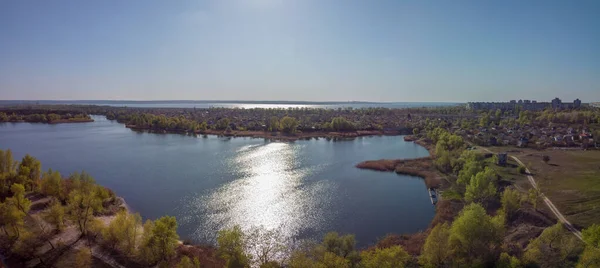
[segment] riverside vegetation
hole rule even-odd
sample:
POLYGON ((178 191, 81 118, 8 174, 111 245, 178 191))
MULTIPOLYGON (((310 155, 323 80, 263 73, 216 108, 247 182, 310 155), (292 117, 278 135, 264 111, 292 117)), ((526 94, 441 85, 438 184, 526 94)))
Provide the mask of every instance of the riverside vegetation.
POLYGON ((499 180, 492 162, 473 151, 465 150, 465 144, 461 138, 433 124, 425 128, 422 135, 435 145, 434 165, 445 175, 443 199, 438 205, 436 216, 429 229, 422 233, 405 237, 387 236, 371 248, 356 250, 354 236, 329 233, 320 242, 289 250, 277 241, 277 232, 260 230, 249 232, 236 227, 219 231, 216 247, 187 245, 179 241, 176 218, 167 216, 142 224, 141 216, 121 209, 119 199, 109 190, 96 184, 91 176, 82 171, 63 178, 60 173, 50 170, 42 173, 41 162, 28 154, 19 162, 14 160, 10 150, 0 151, 0 207, 2 254, 18 264, 32 266, 85 267, 97 262, 120 264, 129 267, 142 267, 158 265, 162 267, 412 267, 594 267, 600 264, 600 225, 595 224, 582 231, 583 243, 557 223, 553 224, 548 218, 542 228, 533 229, 536 234, 523 243, 509 239, 509 233, 525 219, 524 215, 533 214, 540 219, 545 219, 536 209, 539 197, 535 192, 526 194, 499 180))

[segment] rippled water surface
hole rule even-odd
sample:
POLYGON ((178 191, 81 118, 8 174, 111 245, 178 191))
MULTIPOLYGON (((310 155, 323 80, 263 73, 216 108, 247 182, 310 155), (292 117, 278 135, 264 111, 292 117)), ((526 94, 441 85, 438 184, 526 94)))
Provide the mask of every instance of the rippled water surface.
POLYGON ((324 139, 292 142, 272 142, 261 139, 242 138, 196 137, 173 134, 155 134, 134 132, 117 123, 106 120, 102 117, 95 117, 96 123, 50 125, 22 123, 16 124, 0 124, 0 149, 11 148, 17 158, 29 153, 40 159, 44 169, 52 168, 66 175, 71 172, 84 170, 91 174, 99 183, 112 189, 125 198, 129 206, 146 218, 154 219, 163 215, 174 215, 178 219, 180 236, 200 243, 214 243, 216 230, 238 224, 245 229, 256 227, 277 231, 290 243, 303 239, 318 239, 326 232, 354 233, 361 247, 368 246, 387 233, 408 233, 425 229, 433 217, 434 209, 430 202, 423 182, 420 178, 356 169, 354 164, 368 159, 422 157, 428 154, 424 148, 403 141, 401 137, 366 137, 348 141, 328 141, 324 139))

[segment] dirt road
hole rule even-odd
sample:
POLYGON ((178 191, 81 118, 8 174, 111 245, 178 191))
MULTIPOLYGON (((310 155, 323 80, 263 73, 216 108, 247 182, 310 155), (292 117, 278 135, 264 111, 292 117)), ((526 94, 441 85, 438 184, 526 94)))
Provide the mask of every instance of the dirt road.
MULTIPOLYGON (((541 196, 544 202, 557 218, 561 222, 562 222, 565 227, 577 237, 582 241, 582 236, 581 232, 576 229, 566 218, 546 196, 541 192, 541 196)), ((534 179, 534 177, 528 174, 532 174, 529 169, 525 166, 521 160, 514 156, 511 156, 515 161, 519 163, 519 165, 524 166, 526 169, 527 177, 531 185, 536 189, 538 189, 538 185, 534 179)), ((490 150, 483 147, 479 147, 489 153, 495 153, 490 150)))

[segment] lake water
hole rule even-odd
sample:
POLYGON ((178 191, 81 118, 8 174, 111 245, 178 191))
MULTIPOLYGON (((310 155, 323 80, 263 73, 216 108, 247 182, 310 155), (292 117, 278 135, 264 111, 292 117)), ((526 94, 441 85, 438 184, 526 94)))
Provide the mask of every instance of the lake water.
POLYGON ((173 134, 155 134, 134 132, 120 124, 95 115, 96 122, 90 123, 50 125, 44 124, 14 123, 0 124, 0 149, 12 149, 14 156, 20 158, 28 153, 41 160, 43 169, 53 168, 66 176, 71 172, 84 170, 92 175, 100 184, 110 188, 125 199, 129 206, 144 218, 154 219, 163 215, 172 215, 178 218, 180 238, 202 243, 214 243, 217 230, 239 224, 244 229, 258 227, 277 231, 290 244, 305 239, 319 239, 328 231, 355 234, 360 247, 369 246, 388 233, 410 233, 425 229, 433 217, 434 209, 430 202, 424 183, 420 178, 387 173, 356 169, 353 165, 364 160, 387 158, 409 158, 427 156, 428 152, 422 147, 406 142, 400 136, 364 137, 349 141, 328 141, 324 139, 292 142, 271 142, 263 139, 241 138, 197 137, 173 134))

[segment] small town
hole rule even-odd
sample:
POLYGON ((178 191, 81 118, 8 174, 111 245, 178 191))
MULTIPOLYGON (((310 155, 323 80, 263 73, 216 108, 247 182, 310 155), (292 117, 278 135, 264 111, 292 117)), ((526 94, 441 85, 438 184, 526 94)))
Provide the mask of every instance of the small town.
POLYGON ((585 112, 590 106, 577 99, 570 103, 562 102, 558 97, 549 102, 539 102, 528 100, 524 100, 505 102, 476 102, 466 104, 467 109, 481 111, 489 110, 496 111, 495 115, 501 117, 491 121, 485 113, 476 127, 465 129, 455 125, 451 127, 452 131, 462 136, 475 144, 483 146, 505 146, 528 147, 538 149, 553 148, 579 148, 583 149, 600 148, 600 140, 594 139, 595 133, 590 127, 594 120, 594 115, 590 112, 585 112), (503 116, 508 110, 517 115, 511 117, 503 116), (516 119, 517 123, 511 120, 516 119), (487 121, 490 121, 488 126, 487 121))

